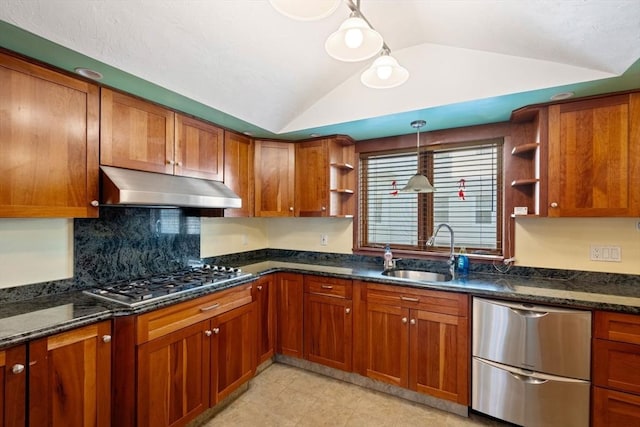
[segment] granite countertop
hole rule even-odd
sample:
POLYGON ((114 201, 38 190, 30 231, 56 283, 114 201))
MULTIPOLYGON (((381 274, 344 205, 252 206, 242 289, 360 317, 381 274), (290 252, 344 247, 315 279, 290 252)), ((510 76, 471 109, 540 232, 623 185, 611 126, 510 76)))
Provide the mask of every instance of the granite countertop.
POLYGON ((281 260, 270 260, 242 265, 243 271, 252 273, 254 277, 228 285, 208 287, 194 292, 132 308, 102 300, 76 291, 40 297, 26 301, 0 304, 0 348, 4 348, 113 317, 141 313, 230 287, 245 284, 264 274, 282 271, 320 275, 402 286, 459 292, 480 296, 519 300, 534 303, 559 305, 590 309, 608 310, 640 314, 640 277, 622 281, 586 281, 578 279, 558 279, 482 273, 474 273, 467 279, 458 279, 447 282, 420 282, 382 276, 382 268, 369 264, 339 263, 297 263, 281 260))

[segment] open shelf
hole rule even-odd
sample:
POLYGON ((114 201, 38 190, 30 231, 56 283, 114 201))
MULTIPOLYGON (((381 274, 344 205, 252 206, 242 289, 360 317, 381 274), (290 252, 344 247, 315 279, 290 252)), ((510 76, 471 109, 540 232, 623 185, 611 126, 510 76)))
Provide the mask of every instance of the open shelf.
POLYGON ((536 178, 532 178, 530 179, 519 179, 512 181, 511 186, 514 187, 521 186, 525 186, 535 184, 540 180, 536 178))
POLYGON ((534 151, 538 149, 540 143, 535 142, 535 143, 524 144, 517 146, 515 146, 512 150, 511 154, 513 155, 526 154, 536 152, 534 151))
POLYGON ((329 164, 333 167, 334 167, 345 170, 353 170, 354 168, 354 166, 348 163, 333 163, 329 164))
POLYGON ((338 188, 334 189, 330 189, 331 192, 339 193, 352 194, 354 193, 354 190, 342 188, 338 188))

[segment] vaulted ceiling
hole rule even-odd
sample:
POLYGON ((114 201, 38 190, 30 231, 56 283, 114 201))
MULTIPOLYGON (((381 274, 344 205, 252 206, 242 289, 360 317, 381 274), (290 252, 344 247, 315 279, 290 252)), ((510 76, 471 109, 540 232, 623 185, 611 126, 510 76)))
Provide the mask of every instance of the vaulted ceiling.
POLYGON ((348 17, 349 9, 343 3, 333 15, 315 22, 295 21, 280 14, 265 0, 3 0, 0 10, 0 46, 70 70, 86 65, 106 75, 103 83, 195 114, 236 130, 262 136, 298 139, 314 134, 347 133, 357 139, 412 133, 409 123, 418 118, 428 120, 424 131, 508 120, 511 110, 528 104, 546 102, 557 92, 572 91, 581 96, 640 87, 640 1, 636 0, 383 0, 361 0, 361 10, 392 50, 392 54, 411 73, 408 82, 394 89, 371 89, 361 85, 360 74, 373 60, 345 64, 332 58, 324 51, 324 41, 348 17))

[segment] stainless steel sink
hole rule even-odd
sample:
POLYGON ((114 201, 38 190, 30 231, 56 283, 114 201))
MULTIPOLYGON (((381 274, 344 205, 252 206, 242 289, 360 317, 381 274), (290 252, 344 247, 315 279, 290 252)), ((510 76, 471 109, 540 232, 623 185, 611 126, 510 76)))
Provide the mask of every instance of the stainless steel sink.
POLYGON ((443 282, 451 280, 450 277, 443 274, 425 271, 413 270, 389 270, 382 272, 382 274, 389 277, 418 281, 443 282))

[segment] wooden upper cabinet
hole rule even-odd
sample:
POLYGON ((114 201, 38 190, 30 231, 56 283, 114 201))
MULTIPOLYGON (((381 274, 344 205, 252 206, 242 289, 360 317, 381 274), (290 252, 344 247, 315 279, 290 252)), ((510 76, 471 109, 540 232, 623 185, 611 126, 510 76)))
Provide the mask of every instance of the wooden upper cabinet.
POLYGON ((640 215, 640 193, 638 186, 640 179, 640 92, 549 106, 548 215, 552 217, 568 216, 617 217, 640 215))
POLYGON ((336 136, 329 138, 302 142, 296 144, 296 187, 295 210, 296 216, 305 217, 329 216, 336 217, 352 217, 355 209, 355 173, 354 169, 355 155, 355 148, 353 140, 345 136, 336 136))
POLYGON ((2 121, 0 131, 0 217, 97 217, 98 183, 99 90, 97 86, 18 59, 6 54, 0 54, 0 115, 2 121))
POLYGON ((328 143, 329 142, 325 139, 304 142, 295 144, 295 155, 296 173, 295 180, 296 184, 295 205, 295 215, 302 217, 316 217, 328 215, 329 201, 328 195, 329 191, 328 143))
POLYGON ((107 427, 111 425, 111 324, 109 320, 37 340, 29 343, 29 424, 33 426, 68 427, 82 427, 86 426, 107 427))
POLYGON ((275 141, 255 140, 255 216, 280 217, 294 216, 295 145, 291 143, 275 141))
POLYGON ((224 175, 224 130, 210 124, 176 113, 175 120, 176 145, 175 150, 175 175, 194 177, 219 181, 223 181, 224 175))
POLYGON ((237 209, 224 209, 224 217, 252 217, 254 214, 254 144, 252 139, 246 136, 231 132, 225 131, 224 136, 225 141, 224 146, 224 183, 242 199, 242 207, 237 209))
POLYGON ((100 164, 138 170, 170 174, 174 174, 174 112, 154 104, 105 88, 101 89, 101 122, 100 131, 101 137, 100 164))
POLYGON ((26 390, 27 376, 26 345, 22 345, 0 351, 0 425, 4 427, 24 427, 26 418, 26 390))

